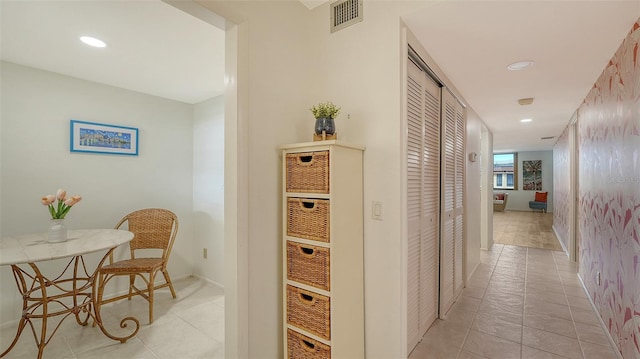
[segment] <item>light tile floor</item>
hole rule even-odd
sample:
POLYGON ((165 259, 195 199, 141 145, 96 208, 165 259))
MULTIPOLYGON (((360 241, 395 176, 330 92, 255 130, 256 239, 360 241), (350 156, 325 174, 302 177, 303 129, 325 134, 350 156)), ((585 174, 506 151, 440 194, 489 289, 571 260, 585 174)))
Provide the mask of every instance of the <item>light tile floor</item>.
POLYGON ((446 320, 437 320, 428 331, 411 354, 409 359, 472 359, 485 358, 508 359, 514 358, 539 359, 573 358, 600 359, 617 358, 603 331, 586 295, 579 283, 574 264, 570 263, 563 252, 495 243, 491 250, 481 252, 481 263, 463 292, 449 312, 446 320))
POLYGON ((510 211, 500 212, 493 212, 493 227, 494 243, 516 245, 537 248, 543 248, 557 250, 562 250, 561 246, 552 230, 553 217, 553 213, 543 213, 539 211, 510 211))
MULTIPOLYGON (((224 289, 194 277, 174 281, 177 298, 173 300, 167 288, 155 291, 154 323, 148 325, 148 309, 147 302, 138 296, 130 301, 124 300, 103 306, 102 314, 108 330, 120 336, 130 332, 131 326, 124 329, 119 328, 118 323, 126 316, 132 315, 140 321, 141 327, 137 335, 123 344, 110 339, 103 335, 99 329, 90 325, 84 327, 77 325, 72 317, 66 319, 51 341, 45 348, 43 358, 62 359, 134 358, 139 359, 173 359, 224 358, 224 289)), ((27 328, 23 333, 18 343, 8 355, 3 358, 37 358, 37 351, 31 331, 27 328)), ((2 329, 0 333, 0 349, 5 350, 14 338, 16 327, 2 329)))

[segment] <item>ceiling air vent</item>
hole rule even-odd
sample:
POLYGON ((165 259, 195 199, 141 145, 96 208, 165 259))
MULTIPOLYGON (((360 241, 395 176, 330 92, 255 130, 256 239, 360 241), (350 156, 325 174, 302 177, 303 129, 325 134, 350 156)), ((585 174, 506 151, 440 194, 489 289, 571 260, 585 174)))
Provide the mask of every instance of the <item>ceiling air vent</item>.
POLYGON ((363 20, 363 0, 340 0, 342 1, 337 1, 331 4, 331 23, 330 25, 331 33, 342 29, 363 20))
POLYGON ((541 140, 545 140, 552 139, 556 136, 548 136, 544 137, 541 137, 541 140))
POLYGON ((518 102, 521 105, 529 105, 533 103, 534 98, 521 98, 523 99, 519 99, 518 102))

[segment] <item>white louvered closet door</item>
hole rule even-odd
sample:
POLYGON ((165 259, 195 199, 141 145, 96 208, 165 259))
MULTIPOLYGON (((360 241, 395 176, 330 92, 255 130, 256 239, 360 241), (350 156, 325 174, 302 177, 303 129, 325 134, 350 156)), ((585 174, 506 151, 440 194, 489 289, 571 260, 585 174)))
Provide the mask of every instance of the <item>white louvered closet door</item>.
POLYGON ((421 322, 421 332, 424 334, 438 317, 439 283, 439 257, 440 223, 439 219, 440 209, 440 107, 441 89, 430 77, 425 74, 426 81, 425 96, 423 147, 422 155, 423 166, 422 179, 423 183, 422 194, 421 251, 421 311, 420 316, 421 322))
POLYGON ((463 250, 464 234, 464 205, 465 171, 466 150, 465 145, 466 126, 464 113, 464 109, 460 103, 456 100, 456 121, 455 144, 455 235, 454 290, 455 296, 459 295, 464 287, 464 280, 463 276, 464 270, 464 254, 463 250))
POLYGON ((440 286, 440 315, 444 318, 464 286, 463 270, 464 220, 464 175, 465 157, 464 153, 465 129, 463 107, 448 90, 442 90, 442 97, 442 159, 443 163, 442 170, 442 216, 440 286))
POLYGON ((422 130, 423 94, 424 88, 423 73, 409 60, 408 65, 407 92, 407 206, 408 236, 407 313, 408 353, 412 350, 421 338, 419 317, 420 307, 420 252, 421 184, 421 168, 422 130))
POLYGON ((440 147, 439 143, 440 87, 413 63, 410 59, 408 63, 407 130, 407 192, 408 236, 408 298, 407 324, 408 336, 408 352, 412 350, 437 317, 438 310, 439 228, 439 187, 440 147))

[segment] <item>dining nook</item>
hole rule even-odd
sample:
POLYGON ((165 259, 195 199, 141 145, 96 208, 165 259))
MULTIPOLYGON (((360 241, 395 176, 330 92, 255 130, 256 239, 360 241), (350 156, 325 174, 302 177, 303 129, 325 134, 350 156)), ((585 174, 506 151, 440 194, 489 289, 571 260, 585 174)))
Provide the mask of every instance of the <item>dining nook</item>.
MULTIPOLYGON (((113 357, 155 357, 185 354, 164 333, 171 333, 176 338, 188 335, 182 342, 192 342, 193 357, 224 357, 224 131, 220 131, 224 121, 224 96, 218 96, 191 104, 132 91, 19 64, 3 61, 0 67, 2 86, 0 217, 0 357, 8 358, 79 358, 114 351, 113 357), (121 266, 131 259, 132 228, 126 223, 116 230, 117 224, 127 215, 142 209, 165 209, 175 214, 180 228, 161 241, 165 245, 172 241, 169 260, 165 262, 150 261, 127 268, 121 266), (160 285, 170 280, 172 285, 149 292, 149 286, 138 273, 160 285), (130 274, 136 277, 135 287, 147 297, 134 294, 129 300, 130 274), (104 277, 116 275, 100 287, 100 269, 109 268, 104 277), (58 241, 50 232, 62 232, 66 228, 66 240, 58 241), (67 190, 59 207, 57 188, 67 190), (123 295, 122 299, 107 303, 110 299, 123 295), (103 304, 97 303, 99 290, 103 304), (121 238, 107 233, 121 233, 121 238), (57 211, 53 216, 49 204, 57 211), (65 211, 63 219, 55 217, 65 211), (194 134, 194 126, 202 129, 194 134)), ((153 250, 144 250, 137 258, 145 258, 153 250)))

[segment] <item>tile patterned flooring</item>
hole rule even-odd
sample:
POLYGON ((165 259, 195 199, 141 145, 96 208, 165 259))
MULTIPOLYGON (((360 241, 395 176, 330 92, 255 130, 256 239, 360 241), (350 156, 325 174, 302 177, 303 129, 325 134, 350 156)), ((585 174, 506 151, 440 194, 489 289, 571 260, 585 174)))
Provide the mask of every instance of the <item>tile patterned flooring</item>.
MULTIPOLYGON (((577 277, 575 264, 571 263, 562 251, 502 244, 494 244, 491 250, 481 252, 481 263, 471 278, 470 282, 449 312, 446 320, 436 320, 409 357, 411 359, 475 359, 484 358, 507 359, 517 358, 528 359, 560 359, 564 358, 589 359, 613 359, 617 358, 577 277)), ((537 216, 543 218, 530 221, 543 221, 545 216, 537 216)), ((525 216, 519 216, 526 222, 525 216)))
POLYGON ((562 249, 552 229, 553 217, 553 213, 544 213, 537 211, 510 211, 500 212, 493 212, 494 217, 494 243, 514 245, 536 248, 542 248, 556 250, 562 250, 562 249))
MULTIPOLYGON (((513 244, 495 244, 490 251, 481 251, 481 262, 467 286, 444 320, 437 320, 411 354, 409 359, 473 359, 486 358, 559 359, 564 358, 607 359, 616 357, 577 278, 574 264, 570 263, 563 252, 538 248, 528 248, 521 245, 539 246, 542 242, 534 237, 547 232, 551 222, 548 214, 523 212, 505 212, 495 216, 494 229, 496 235, 513 239, 513 244), (528 242, 515 240, 524 233, 533 241, 528 242), (512 216, 517 219, 506 220, 512 216)), ((192 277, 173 281, 179 298, 172 299, 167 289, 156 291, 154 324, 147 324, 147 303, 141 298, 109 304, 102 309, 108 329, 117 332, 119 320, 129 314, 141 319, 141 329, 137 335, 124 344, 106 338, 97 328, 77 326, 69 317, 44 351, 44 358, 67 359, 129 358, 150 359, 171 359, 224 358, 224 295, 222 289, 192 277)), ((31 332, 24 332, 18 344, 5 358, 35 358, 37 353, 31 332)), ((15 334, 15 327, 1 329, 0 348, 5 349, 15 334)))
MULTIPOLYGON (((137 335, 123 344, 110 339, 103 335, 99 329, 90 325, 83 327, 76 324, 72 317, 66 319, 45 348, 43 358, 60 359, 118 359, 122 358, 151 359, 171 359, 224 358, 224 294, 221 288, 194 277, 174 281, 177 298, 173 300, 167 288, 155 291, 154 323, 148 325, 148 306, 144 299, 137 297, 130 301, 124 300, 104 305, 102 312, 103 318, 109 331, 125 335, 131 332, 118 327, 119 321, 126 316, 131 315, 139 319, 141 327, 137 335)), ((26 327, 16 347, 5 358, 37 358, 37 351, 31 331, 26 327)), ((0 331, 0 350, 6 349, 14 337, 16 326, 0 331)))

